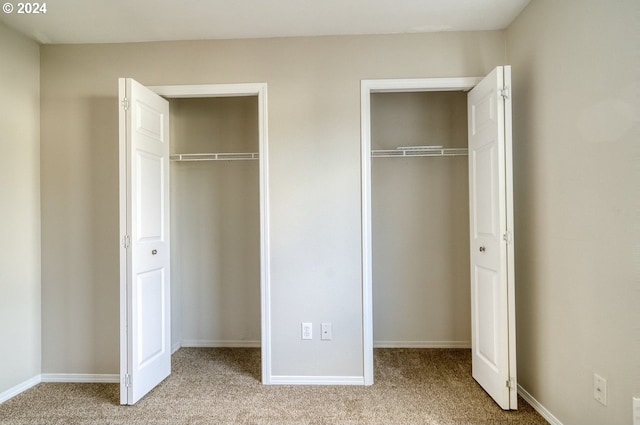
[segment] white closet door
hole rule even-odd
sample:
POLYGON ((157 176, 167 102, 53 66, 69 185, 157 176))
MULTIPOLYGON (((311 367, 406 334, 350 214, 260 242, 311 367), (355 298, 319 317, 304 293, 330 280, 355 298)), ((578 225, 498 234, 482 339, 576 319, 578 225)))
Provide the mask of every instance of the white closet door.
POLYGON ((503 409, 517 409, 515 341, 515 307, 513 261, 512 163, 511 154, 511 101, 505 87, 510 87, 510 66, 496 68, 468 94, 469 144, 471 282, 472 312, 472 361, 473 377, 503 409))
POLYGON ((134 404, 170 374, 171 364, 170 309, 169 200, 169 103, 133 79, 120 79, 120 179, 121 233, 122 237, 121 270, 121 311, 121 404, 134 404))

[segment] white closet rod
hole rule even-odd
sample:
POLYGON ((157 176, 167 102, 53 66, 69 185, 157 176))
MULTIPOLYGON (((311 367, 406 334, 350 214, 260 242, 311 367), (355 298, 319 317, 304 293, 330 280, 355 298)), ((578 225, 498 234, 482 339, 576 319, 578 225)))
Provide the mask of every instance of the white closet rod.
POLYGON ((172 161, 219 161, 242 160, 254 160, 259 159, 259 153, 197 153, 195 154, 174 154, 169 156, 172 161))
POLYGON ((464 156, 468 155, 468 148, 444 148, 441 146, 406 146, 404 147, 398 147, 395 149, 391 149, 371 150, 371 157, 433 157, 456 156, 464 156))

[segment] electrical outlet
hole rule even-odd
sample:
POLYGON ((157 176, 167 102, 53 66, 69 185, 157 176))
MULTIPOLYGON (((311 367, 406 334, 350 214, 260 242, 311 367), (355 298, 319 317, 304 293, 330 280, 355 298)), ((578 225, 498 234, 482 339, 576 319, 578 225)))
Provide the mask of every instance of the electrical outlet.
POLYGON ((634 397, 633 400, 633 425, 640 425, 640 397, 634 397))
POLYGON ((301 338, 304 340, 311 340, 312 338, 312 323, 306 322, 302 322, 301 325, 301 338))
POLYGON ((332 340, 332 324, 330 323, 322 323, 321 326, 321 339, 324 340, 332 340))
POLYGON ((594 397, 597 401, 606 406, 607 404, 607 386, 606 379, 594 373, 594 397))

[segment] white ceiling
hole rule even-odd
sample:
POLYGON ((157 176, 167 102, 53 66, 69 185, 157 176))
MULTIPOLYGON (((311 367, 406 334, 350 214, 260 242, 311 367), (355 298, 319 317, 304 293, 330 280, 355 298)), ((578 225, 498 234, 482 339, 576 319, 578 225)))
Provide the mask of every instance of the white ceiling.
POLYGON ((9 26, 43 43, 98 43, 181 40, 249 38, 357 34, 376 34, 454 31, 494 30, 506 28, 530 1, 528 0, 48 0, 46 14, 30 15, 17 13, 17 0, 7 0, 15 6, 13 13, 0 12, 0 19, 9 26))

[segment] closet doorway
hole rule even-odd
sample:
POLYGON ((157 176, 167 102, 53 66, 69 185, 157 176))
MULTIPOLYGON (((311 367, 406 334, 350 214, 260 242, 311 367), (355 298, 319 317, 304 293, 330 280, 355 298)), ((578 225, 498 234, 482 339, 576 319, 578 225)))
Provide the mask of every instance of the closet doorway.
POLYGON ((385 80, 363 80, 361 84, 363 288, 363 356, 365 384, 373 384, 373 359, 374 337, 378 346, 419 346, 412 339, 421 332, 430 332, 442 347, 465 346, 465 341, 455 341, 456 335, 470 334, 473 377, 503 409, 517 409, 517 395, 515 345, 515 309, 513 255, 513 226, 511 133, 510 66, 496 67, 486 78, 452 78, 385 80), (450 312, 449 323, 411 323, 431 319, 444 320, 442 301, 459 304, 466 295, 468 311, 463 316, 470 324, 459 323, 454 311, 450 312), (430 115, 422 117, 405 109, 413 102, 430 115), (431 312, 420 311, 420 296, 424 300, 423 307, 427 309, 429 295, 437 298, 431 312), (442 287, 442 281, 434 285, 433 279, 448 281, 468 292, 460 297, 460 289, 442 287), (416 130, 400 128, 405 120, 408 127, 426 129, 427 133, 416 139, 416 130), (465 242, 452 226, 456 220, 460 221, 458 229, 468 229, 465 242), (439 341, 438 334, 453 335, 454 341, 439 341), (451 190, 464 190, 465 194, 446 194, 451 190), (466 114, 468 128, 459 128, 466 114), (461 279, 467 279, 468 289, 460 287, 461 279), (448 206, 428 204, 439 201, 449 202, 448 206), (396 103, 402 111, 389 114, 396 103), (437 228, 438 219, 442 220, 447 229, 437 228), (447 122, 427 122, 439 116, 447 122), (468 156, 467 164, 461 163, 458 156, 468 156), (396 294, 404 289, 414 291, 410 294, 396 294), (373 228, 386 222, 388 229, 373 228), (459 180, 468 176, 468 186, 459 180), (430 199, 424 190, 435 193, 430 199), (445 107, 449 111, 439 111, 434 108, 445 107), (456 175, 461 166, 468 169, 456 175), (468 205, 461 206, 466 196, 468 205))
POLYGON ((267 385, 270 374, 268 279, 269 252, 268 247, 267 90, 266 83, 146 87, 132 79, 120 79, 120 313, 121 331, 120 340, 121 404, 134 404, 170 374, 171 352, 183 346, 261 346, 262 380, 267 385), (235 312, 234 310, 251 309, 242 319, 229 320, 235 312))
POLYGON ((374 344, 375 348, 470 348, 469 218, 466 93, 461 91, 424 91, 371 93, 371 133, 372 155, 371 175, 374 344))

